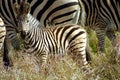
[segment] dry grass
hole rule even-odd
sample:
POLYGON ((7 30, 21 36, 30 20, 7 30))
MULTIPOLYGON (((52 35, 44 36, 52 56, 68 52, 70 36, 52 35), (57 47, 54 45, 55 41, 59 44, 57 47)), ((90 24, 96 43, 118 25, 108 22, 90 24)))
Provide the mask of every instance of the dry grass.
POLYGON ((91 64, 92 70, 89 72, 85 72, 87 73, 82 72, 80 68, 77 66, 75 64, 68 56, 63 58, 59 58, 53 59, 55 58, 49 58, 48 62, 47 63, 46 68, 41 70, 39 65, 35 58, 36 57, 31 57, 20 51, 16 53, 17 55, 13 60, 14 66, 6 71, 3 67, 2 62, 2 57, 0 57, 0 80, 120 80, 120 60, 119 56, 117 59, 115 55, 114 56, 114 51, 111 51, 112 47, 109 42, 107 38, 106 41, 107 41, 106 46, 106 52, 104 57, 104 55, 100 55, 96 53, 97 51, 96 45, 97 43, 97 38, 96 40, 95 35, 91 36, 90 37, 90 46, 92 47, 91 54, 92 60, 91 64))

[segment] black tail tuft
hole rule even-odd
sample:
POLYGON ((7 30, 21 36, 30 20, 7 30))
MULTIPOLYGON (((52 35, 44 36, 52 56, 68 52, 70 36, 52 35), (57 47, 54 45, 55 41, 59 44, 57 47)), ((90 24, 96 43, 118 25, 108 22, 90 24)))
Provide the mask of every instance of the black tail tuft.
POLYGON ((91 60, 90 51, 88 47, 87 46, 86 53, 86 59, 90 64, 91 60))

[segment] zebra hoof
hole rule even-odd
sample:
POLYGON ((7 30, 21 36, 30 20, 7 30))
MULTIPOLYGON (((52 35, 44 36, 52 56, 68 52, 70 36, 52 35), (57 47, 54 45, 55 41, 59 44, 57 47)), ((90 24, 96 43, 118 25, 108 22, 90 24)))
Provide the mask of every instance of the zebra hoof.
POLYGON ((5 69, 8 69, 8 67, 12 67, 14 65, 12 63, 8 62, 4 62, 3 66, 4 66, 5 69))

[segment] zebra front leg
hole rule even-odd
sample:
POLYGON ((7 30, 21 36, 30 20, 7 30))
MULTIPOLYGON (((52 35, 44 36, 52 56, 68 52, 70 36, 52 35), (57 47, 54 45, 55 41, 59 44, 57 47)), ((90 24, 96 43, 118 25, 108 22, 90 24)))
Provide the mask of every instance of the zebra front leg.
POLYGON ((36 53, 35 55, 39 61, 38 61, 41 69, 44 69, 47 62, 48 53, 46 51, 42 51, 40 54, 36 53))
POLYGON ((48 55, 46 51, 42 53, 42 59, 41 57, 42 61, 42 66, 44 69, 47 62, 47 59, 48 55))

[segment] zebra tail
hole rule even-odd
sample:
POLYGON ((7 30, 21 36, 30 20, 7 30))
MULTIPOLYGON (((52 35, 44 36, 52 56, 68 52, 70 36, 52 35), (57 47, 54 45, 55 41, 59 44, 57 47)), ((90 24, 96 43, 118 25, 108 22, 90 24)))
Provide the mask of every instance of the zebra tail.
POLYGON ((87 63, 91 63, 91 60, 90 51, 88 47, 86 49, 86 60, 89 62, 87 63))

